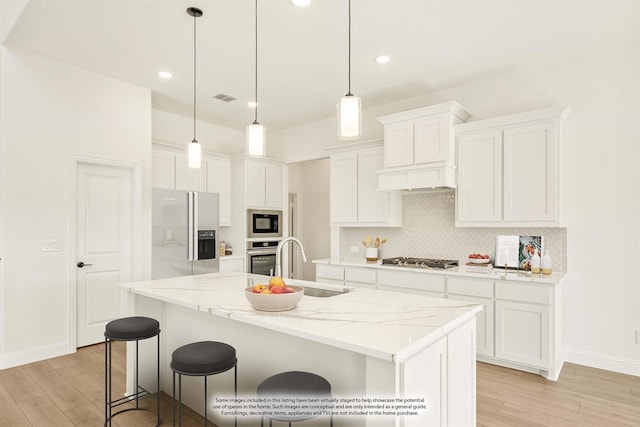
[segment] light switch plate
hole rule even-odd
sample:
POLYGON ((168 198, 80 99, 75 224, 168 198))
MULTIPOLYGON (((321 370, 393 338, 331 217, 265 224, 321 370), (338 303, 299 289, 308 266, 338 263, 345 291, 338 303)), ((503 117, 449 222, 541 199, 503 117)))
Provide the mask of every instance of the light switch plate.
POLYGON ((638 330, 636 330, 636 344, 640 344, 640 329, 638 330))

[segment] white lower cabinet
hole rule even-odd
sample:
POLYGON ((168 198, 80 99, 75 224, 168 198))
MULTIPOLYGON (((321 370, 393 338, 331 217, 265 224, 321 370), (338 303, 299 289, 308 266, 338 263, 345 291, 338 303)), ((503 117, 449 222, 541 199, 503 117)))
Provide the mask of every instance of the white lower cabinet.
POLYGON ((365 288, 376 289, 376 269, 369 268, 345 267, 344 272, 345 281, 344 282, 345 286, 365 288))
POLYGON ((476 344, 476 353, 490 357, 494 356, 494 315, 493 282, 491 281, 452 277, 447 277, 447 298, 459 300, 483 305, 483 309, 476 314, 476 331, 477 335, 476 344))
POLYGON ((483 306, 483 310, 482 310, 476 314, 476 353, 490 357, 494 356, 494 303, 493 299, 482 298, 465 295, 458 295, 449 293, 447 298, 478 304, 483 306))
POLYGON ((545 305, 508 301, 496 300, 496 357, 499 358, 547 369, 549 360, 549 307, 545 305))
POLYGON ((345 268, 341 266, 332 265, 328 264, 316 264, 316 281, 322 283, 327 283, 331 284, 344 285, 344 274, 345 268))
POLYGON ((376 289, 376 268, 368 268, 332 265, 328 264, 316 264, 316 281, 326 283, 358 288, 363 288, 376 289))
POLYGON ((361 267, 321 264, 316 264, 316 280, 320 282, 414 294, 440 298, 447 298, 482 305, 484 309, 476 314, 475 337, 474 341, 478 360, 536 373, 556 381, 564 362, 562 281, 555 284, 533 282, 522 282, 471 277, 459 275, 399 270, 379 266, 361 267))
POLYGON ((443 275, 407 272, 394 270, 389 270, 379 269, 377 272, 377 288, 379 289, 418 294, 428 296, 440 298, 444 298, 445 292, 445 279, 443 275))
POLYGON ((557 380, 564 361, 563 336, 563 323, 562 282, 554 285, 550 284, 497 281, 495 285, 495 351, 494 362, 539 373, 548 379, 557 380))

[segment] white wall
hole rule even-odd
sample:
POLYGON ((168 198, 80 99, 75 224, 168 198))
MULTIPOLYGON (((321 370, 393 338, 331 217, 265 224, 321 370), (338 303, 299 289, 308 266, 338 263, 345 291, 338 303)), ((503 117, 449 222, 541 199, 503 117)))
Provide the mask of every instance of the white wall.
POLYGON ((315 259, 328 258, 330 254, 330 240, 326 237, 330 234, 329 219, 329 206, 327 202, 329 198, 329 159, 321 159, 296 163, 288 165, 288 173, 289 193, 298 193, 298 213, 300 218, 298 222, 298 238, 303 242, 308 262, 302 264, 302 280, 315 280, 315 265, 311 261, 315 259))
MULTIPOLYGON (((513 69, 475 78, 449 89, 363 110, 364 140, 382 137, 382 127, 374 118, 382 115, 453 100, 460 102, 472 115, 470 121, 553 106, 571 106, 573 113, 567 124, 562 168, 564 173, 564 196, 563 201, 567 230, 566 326, 565 339, 568 360, 609 369, 640 374, 640 345, 635 343, 635 331, 640 328, 640 197, 640 128, 640 45, 629 45, 586 57, 568 58, 564 61, 527 70, 513 69)), ((327 156, 325 149, 338 143, 335 134, 335 117, 271 134, 272 154, 279 155, 288 163, 327 156)))
MULTIPOLYGON (((245 150, 245 133, 237 130, 198 120, 196 122, 196 136, 204 151, 208 151, 216 153, 227 154, 243 153, 245 150)), ((193 139, 193 119, 179 115, 155 109, 152 111, 152 129, 153 141, 168 144, 179 146, 184 146, 193 139)))
POLYGON ((0 278, 1 298, 0 302, 2 337, 0 348, 0 368, 69 352, 70 315, 75 308, 70 306, 70 288, 75 270, 71 252, 72 161, 71 155, 85 156, 137 163, 141 166, 142 216, 142 274, 148 276, 150 265, 150 213, 151 97, 148 90, 33 55, 2 48, 0 137, 1 227, 0 252, 3 266, 0 278), (43 239, 61 239, 63 244, 62 252, 43 252, 43 239))

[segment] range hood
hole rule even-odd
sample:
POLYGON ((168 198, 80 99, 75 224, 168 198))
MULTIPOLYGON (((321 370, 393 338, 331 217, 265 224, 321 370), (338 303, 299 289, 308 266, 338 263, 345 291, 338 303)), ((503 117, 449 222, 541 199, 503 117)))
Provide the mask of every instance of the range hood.
POLYGON ((444 164, 443 165, 413 166, 402 168, 384 169, 378 171, 378 190, 383 191, 410 190, 424 190, 448 188, 452 189, 456 189, 456 169, 454 165, 444 164))
POLYGON ((453 127, 467 120, 471 116, 461 105, 453 101, 377 118, 384 126, 384 169, 378 171, 378 190, 385 191, 414 190, 424 190, 448 188, 456 188, 455 139, 453 127))

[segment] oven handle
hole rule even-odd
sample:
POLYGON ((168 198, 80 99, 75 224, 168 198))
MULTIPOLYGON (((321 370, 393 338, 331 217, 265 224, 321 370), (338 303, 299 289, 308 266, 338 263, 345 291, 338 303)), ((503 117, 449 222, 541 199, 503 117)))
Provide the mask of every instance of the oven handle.
POLYGON ((247 250, 247 254, 248 256, 257 255, 273 255, 277 254, 276 249, 268 249, 264 248, 266 249, 251 249, 247 250))

